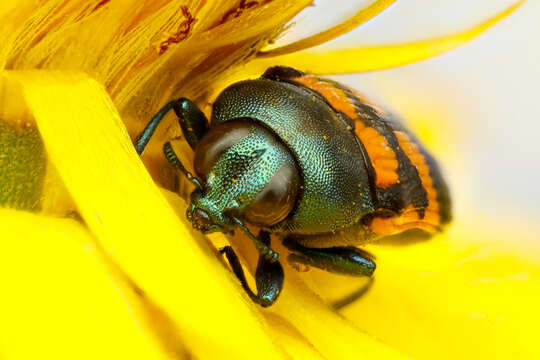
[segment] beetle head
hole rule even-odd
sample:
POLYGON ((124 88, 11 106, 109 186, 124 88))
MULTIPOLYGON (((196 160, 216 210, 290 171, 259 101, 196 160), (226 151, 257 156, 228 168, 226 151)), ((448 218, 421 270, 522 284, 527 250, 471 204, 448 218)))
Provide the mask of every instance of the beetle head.
POLYGON ((196 189, 191 193, 190 205, 186 211, 186 215, 189 221, 191 221, 194 228, 204 233, 222 232, 226 233, 232 231, 234 227, 234 223, 229 215, 227 215, 210 201, 204 197, 202 189, 196 189))
POLYGON ((204 233, 219 231, 229 233, 245 220, 259 226, 270 227, 287 217, 295 203, 300 180, 295 161, 289 151, 269 132, 251 120, 239 119, 229 121, 212 128, 196 146, 194 162, 195 171, 199 178, 200 185, 191 194, 190 205, 187 211, 187 216, 195 228, 204 233))

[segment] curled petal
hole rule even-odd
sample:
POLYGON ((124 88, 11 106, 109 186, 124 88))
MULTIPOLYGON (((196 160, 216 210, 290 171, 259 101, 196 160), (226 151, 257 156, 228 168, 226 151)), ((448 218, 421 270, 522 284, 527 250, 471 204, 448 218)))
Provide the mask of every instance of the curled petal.
POLYGON ((192 232, 176 215, 150 177, 137 155, 118 114, 104 88, 95 81, 80 73, 54 73, 43 71, 5 72, 4 76, 20 83, 28 106, 35 119, 49 157, 73 198, 82 217, 104 251, 120 268, 139 290, 166 312, 181 334, 186 346, 199 358, 213 359, 220 358, 250 359, 255 352, 262 359, 282 359, 284 354, 271 340, 262 317, 248 300, 240 296, 236 282, 227 273, 215 253, 200 234, 192 232))
POLYGON ((305 52, 298 52, 269 59, 264 58, 256 60, 248 65, 246 71, 253 73, 262 73, 267 67, 277 64, 285 65, 316 74, 343 74, 365 72, 396 67, 435 57, 463 45, 509 15, 526 1, 521 0, 500 13, 484 22, 466 31, 438 38, 410 43, 394 45, 374 46, 340 50, 324 50, 305 52))
POLYGON ((261 51, 256 55, 259 57, 273 57, 293 53, 323 44, 340 36, 351 31, 374 17, 394 3, 397 0, 378 0, 369 6, 359 11, 349 19, 327 30, 287 45, 265 51, 261 51))

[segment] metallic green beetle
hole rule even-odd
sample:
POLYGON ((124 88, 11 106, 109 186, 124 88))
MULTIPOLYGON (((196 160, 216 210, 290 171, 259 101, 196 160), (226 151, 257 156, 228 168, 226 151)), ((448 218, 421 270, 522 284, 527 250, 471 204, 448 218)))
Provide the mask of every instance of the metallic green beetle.
POLYGON ((194 167, 197 177, 189 173, 177 158, 169 142, 164 144, 164 152, 168 161, 185 175, 197 187, 192 193, 187 215, 194 227, 204 233, 219 231, 226 233, 239 229, 247 234, 255 244, 260 254, 255 276, 257 293, 249 289, 239 260, 230 246, 221 249, 247 293, 259 305, 268 306, 275 302, 282 288, 284 276, 278 254, 270 248, 270 233, 278 235, 291 252, 288 261, 348 275, 371 276, 376 268, 371 255, 355 247, 373 239, 413 231, 430 235, 438 231, 450 218, 450 204, 448 190, 435 161, 400 123, 368 102, 360 95, 338 83, 306 74, 291 68, 277 66, 269 69, 258 79, 238 82, 225 89, 214 102, 210 124, 194 103, 184 98, 167 103, 152 119, 134 145, 140 155, 160 121, 169 110, 174 109, 186 139, 195 152, 194 167), (261 229, 257 237, 246 228, 246 223, 256 225, 261 229))

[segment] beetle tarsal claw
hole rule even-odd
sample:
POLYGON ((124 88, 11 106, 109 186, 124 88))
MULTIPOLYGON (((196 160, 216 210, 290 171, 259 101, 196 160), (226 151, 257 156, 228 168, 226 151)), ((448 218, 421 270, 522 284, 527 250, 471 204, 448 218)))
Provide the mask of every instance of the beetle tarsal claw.
POLYGON ((267 246, 266 251, 264 249, 261 253, 266 259, 272 262, 274 262, 278 260, 279 258, 279 254, 270 248, 268 247, 267 246))
POLYGON ((279 258, 279 254, 273 250, 268 246, 260 241, 256 241, 255 245, 261 256, 263 256, 268 260, 272 262, 277 261, 279 258))

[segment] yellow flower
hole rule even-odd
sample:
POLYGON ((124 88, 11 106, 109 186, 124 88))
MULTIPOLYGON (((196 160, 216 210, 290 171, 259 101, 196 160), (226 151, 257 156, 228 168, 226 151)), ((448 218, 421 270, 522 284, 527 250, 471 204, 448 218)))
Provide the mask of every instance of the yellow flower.
MULTIPOLYGON (((493 230, 485 233, 460 226, 426 243, 402 247, 373 246, 379 265, 374 285, 361 300, 337 313, 330 304, 361 282, 318 272, 300 274, 287 266, 285 288, 277 304, 266 310, 253 305, 215 249, 230 240, 220 234, 206 238, 186 224, 184 199, 171 191, 176 176, 165 166, 160 144, 179 135, 172 116, 156 135, 141 163, 131 143, 154 112, 166 101, 182 94, 205 106, 226 83, 258 73, 270 64, 286 64, 320 73, 342 73, 387 68, 427 58, 459 46, 512 12, 521 2, 479 26, 459 34, 410 44, 307 53, 303 50, 336 37, 379 13, 394 1, 379 0, 344 23, 315 36, 283 48, 262 51, 310 1, 220 1, 46 0, 38 2, 5 1, 0 7, 0 64, 4 70, 0 79, 0 200, 4 208, 0 208, 0 269, 2 289, 0 304, 0 359, 43 358, 100 358, 312 359, 496 357, 538 357, 534 325, 540 320, 535 301, 540 296, 540 266, 538 257, 499 241, 502 235, 493 230)), ((252 269, 255 253, 245 242, 230 239, 252 269)), ((187 161, 192 156, 186 148, 180 155, 187 161)))

